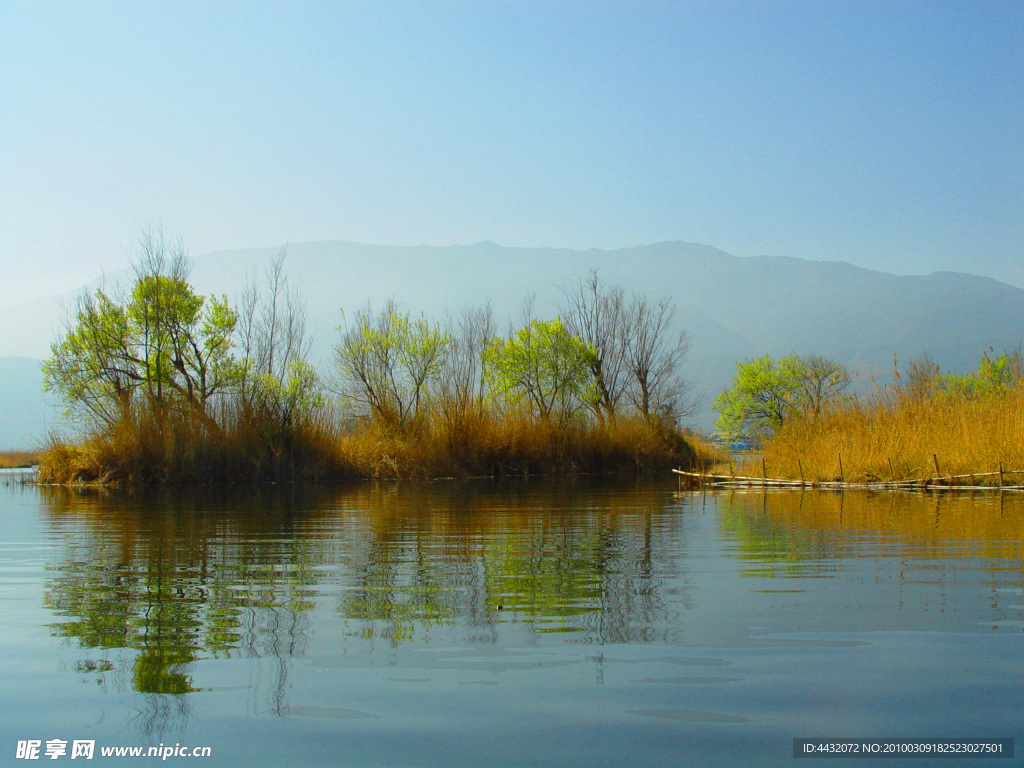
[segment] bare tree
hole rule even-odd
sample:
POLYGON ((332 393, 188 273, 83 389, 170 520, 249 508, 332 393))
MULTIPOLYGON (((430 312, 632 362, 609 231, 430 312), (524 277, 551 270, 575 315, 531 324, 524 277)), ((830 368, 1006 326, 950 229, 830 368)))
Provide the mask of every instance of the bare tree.
POLYGON ((626 359, 626 304, 621 287, 608 288, 600 282, 596 270, 592 270, 586 280, 579 278, 575 286, 563 289, 565 300, 562 310, 563 319, 568 330, 598 352, 590 367, 596 394, 590 405, 598 419, 614 418, 627 387, 629 372, 626 359))
POLYGON ((910 362, 902 377, 897 369, 895 375, 898 390, 900 394, 911 399, 921 400, 925 399, 933 394, 941 373, 940 367, 927 351, 910 362))
POLYGON ((696 408, 697 400, 690 395, 688 386, 678 371, 689 347, 689 339, 685 331, 673 331, 675 304, 669 298, 654 302, 640 295, 633 297, 625 312, 625 320, 622 326, 622 342, 626 367, 630 375, 630 385, 627 390, 628 397, 640 414, 647 420, 658 414, 669 416, 675 420, 690 414, 696 408))
POLYGON ((851 375, 849 369, 842 364, 818 354, 810 354, 799 358, 800 368, 800 384, 804 411, 816 420, 828 405, 839 401, 851 383, 851 375))
POLYGON ((271 418, 281 426, 288 426, 299 420, 309 419, 319 402, 318 378, 308 360, 312 339, 306 328, 307 309, 305 299, 298 290, 289 285, 284 268, 287 251, 283 246, 266 270, 262 289, 254 278, 248 281, 239 303, 239 333, 242 358, 242 374, 241 391, 243 406, 252 415, 271 418))
POLYGON ((482 353, 486 344, 495 334, 493 311, 489 301, 482 306, 466 308, 458 319, 449 317, 446 322, 447 332, 451 340, 451 345, 440 381, 440 403, 444 417, 450 423, 461 423, 473 407, 480 404, 484 391, 484 381, 482 366, 482 353))

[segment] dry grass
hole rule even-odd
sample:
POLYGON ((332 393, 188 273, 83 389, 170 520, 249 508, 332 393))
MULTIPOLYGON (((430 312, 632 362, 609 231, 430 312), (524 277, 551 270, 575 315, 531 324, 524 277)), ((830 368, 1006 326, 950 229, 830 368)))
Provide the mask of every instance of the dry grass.
POLYGON ((437 418, 406 434, 397 434, 370 424, 338 440, 340 460, 359 477, 443 477, 516 476, 550 474, 597 474, 650 471, 678 466, 693 466, 700 458, 692 446, 678 433, 664 430, 638 419, 622 419, 606 425, 575 423, 563 425, 535 421, 521 416, 498 418, 485 414, 474 414, 456 427, 437 418))
POLYGON ((798 478, 801 472, 809 480, 840 479, 840 454, 845 481, 888 480, 892 474, 896 480, 924 479, 936 475, 935 458, 942 475, 995 472, 1001 463, 1006 470, 1024 470, 1024 387, 1019 387, 974 398, 941 393, 922 398, 883 392, 866 404, 850 406, 822 417, 818 422, 794 418, 765 447, 764 456, 768 476, 798 478))
POLYGON ((437 416, 401 431, 368 422, 344 429, 323 421, 284 431, 255 420, 224 417, 225 428, 215 430, 183 413, 156 419, 150 414, 138 414, 73 446, 53 438, 41 458, 40 481, 54 483, 129 483, 142 484, 350 479, 355 478, 412 477, 419 478, 631 473, 693 466, 714 460, 707 450, 698 453, 680 433, 640 419, 623 419, 607 425, 546 423, 515 415, 499 418, 487 412, 469 412, 456 421, 437 416))
POLYGON ((318 424, 306 425, 303 429, 273 430, 265 424, 228 419, 228 427, 214 429, 188 414, 165 414, 159 419, 149 412, 125 418, 75 445, 53 436, 40 456, 39 481, 45 483, 74 484, 100 484, 123 483, 148 485, 168 483, 180 484, 261 480, 269 481, 319 479, 333 469, 333 437, 318 424))
POLYGON ((0 468, 17 468, 28 467, 38 462, 40 453, 32 451, 4 451, 0 453, 0 468))

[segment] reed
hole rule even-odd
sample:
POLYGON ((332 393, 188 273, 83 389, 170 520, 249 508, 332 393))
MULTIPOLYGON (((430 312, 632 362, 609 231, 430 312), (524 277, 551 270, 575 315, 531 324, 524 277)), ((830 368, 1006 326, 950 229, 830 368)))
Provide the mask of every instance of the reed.
POLYGON ((839 480, 841 468, 846 481, 901 480, 924 479, 941 475, 966 475, 996 471, 1001 463, 1007 469, 1024 470, 1024 387, 1019 382, 1011 387, 974 396, 940 391, 924 394, 898 390, 881 391, 865 402, 849 404, 814 419, 799 417, 791 419, 766 445, 763 456, 770 476, 796 478, 804 474, 808 480, 839 480))
POLYGON ((631 473, 708 465, 716 460, 708 446, 694 447, 678 430, 638 418, 618 419, 602 425, 582 420, 544 421, 517 413, 499 415, 488 410, 470 408, 452 419, 443 408, 402 429, 368 420, 342 425, 323 415, 298 425, 285 427, 250 412, 225 411, 218 415, 216 426, 188 412, 155 413, 149 410, 137 411, 74 445, 53 437, 41 456, 39 480, 48 483, 143 484, 221 483, 249 481, 311 481, 356 478, 417 478, 631 473))
POLYGON ((0 451, 0 468, 27 468, 38 462, 39 456, 39 452, 35 451, 0 451))

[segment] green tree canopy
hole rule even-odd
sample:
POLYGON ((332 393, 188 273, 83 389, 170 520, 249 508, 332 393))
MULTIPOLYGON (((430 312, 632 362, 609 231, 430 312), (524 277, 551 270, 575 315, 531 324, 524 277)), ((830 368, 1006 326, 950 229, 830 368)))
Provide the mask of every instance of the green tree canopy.
POLYGON ((597 354, 596 350, 568 331, 559 318, 551 321, 534 320, 507 338, 492 338, 483 350, 485 378, 492 393, 515 405, 526 404, 534 414, 546 421, 556 414, 563 418, 585 405, 593 405, 598 395, 592 383, 591 373, 597 354))
POLYGON ((451 347, 451 336, 424 318, 411 319, 408 313, 399 312, 393 301, 388 301, 382 310, 375 314, 369 306, 356 313, 352 325, 343 331, 340 342, 335 347, 335 359, 345 384, 346 393, 353 402, 367 408, 374 417, 389 425, 404 427, 415 420, 422 414, 451 347))
POLYGON ((238 318, 224 298, 197 296, 187 281, 187 268, 182 250, 169 254, 163 241, 143 240, 144 255, 136 269, 136 279, 128 298, 120 302, 102 290, 80 296, 43 368, 46 390, 58 392, 70 410, 108 425, 125 416, 132 407, 141 403, 162 410, 180 403, 205 415, 208 402, 235 382, 239 370, 231 354, 232 336, 238 318))
POLYGON ((730 387, 722 391, 716 399, 713 408, 719 414, 717 424, 720 431, 729 436, 741 434, 764 435, 778 430, 792 415, 800 413, 816 418, 832 403, 838 400, 850 383, 850 373, 844 366, 819 355, 800 356, 794 354, 775 360, 769 355, 737 362, 737 373, 730 387))
POLYGON ((945 394, 973 399, 993 395, 1002 394, 1020 382, 1024 376, 1021 357, 1018 352, 1001 354, 993 358, 988 353, 984 353, 975 372, 964 374, 938 374, 938 367, 934 367, 934 375, 929 387, 945 394))

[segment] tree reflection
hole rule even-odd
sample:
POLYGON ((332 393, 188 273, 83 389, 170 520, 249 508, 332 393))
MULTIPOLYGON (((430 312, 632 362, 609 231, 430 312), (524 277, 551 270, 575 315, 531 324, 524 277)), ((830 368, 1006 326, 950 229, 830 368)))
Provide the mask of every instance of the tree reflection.
POLYGON ((687 577, 679 556, 684 547, 681 515, 665 509, 673 495, 658 487, 643 491, 612 486, 552 484, 386 484, 344 487, 180 490, 147 495, 43 489, 50 531, 59 551, 46 586, 46 603, 56 617, 52 633, 83 648, 125 649, 120 668, 144 702, 137 726, 151 735, 180 725, 188 716, 187 695, 204 688, 197 680, 205 658, 252 658, 258 672, 253 694, 258 710, 285 716, 289 662, 308 653, 311 622, 322 625, 333 611, 346 628, 328 639, 329 645, 386 643, 390 647, 442 639, 455 644, 496 643, 503 627, 522 629, 530 636, 561 635, 563 641, 592 643, 668 641, 679 629, 680 617, 671 613, 661 592, 665 577, 673 580, 673 605, 685 604, 687 577))

